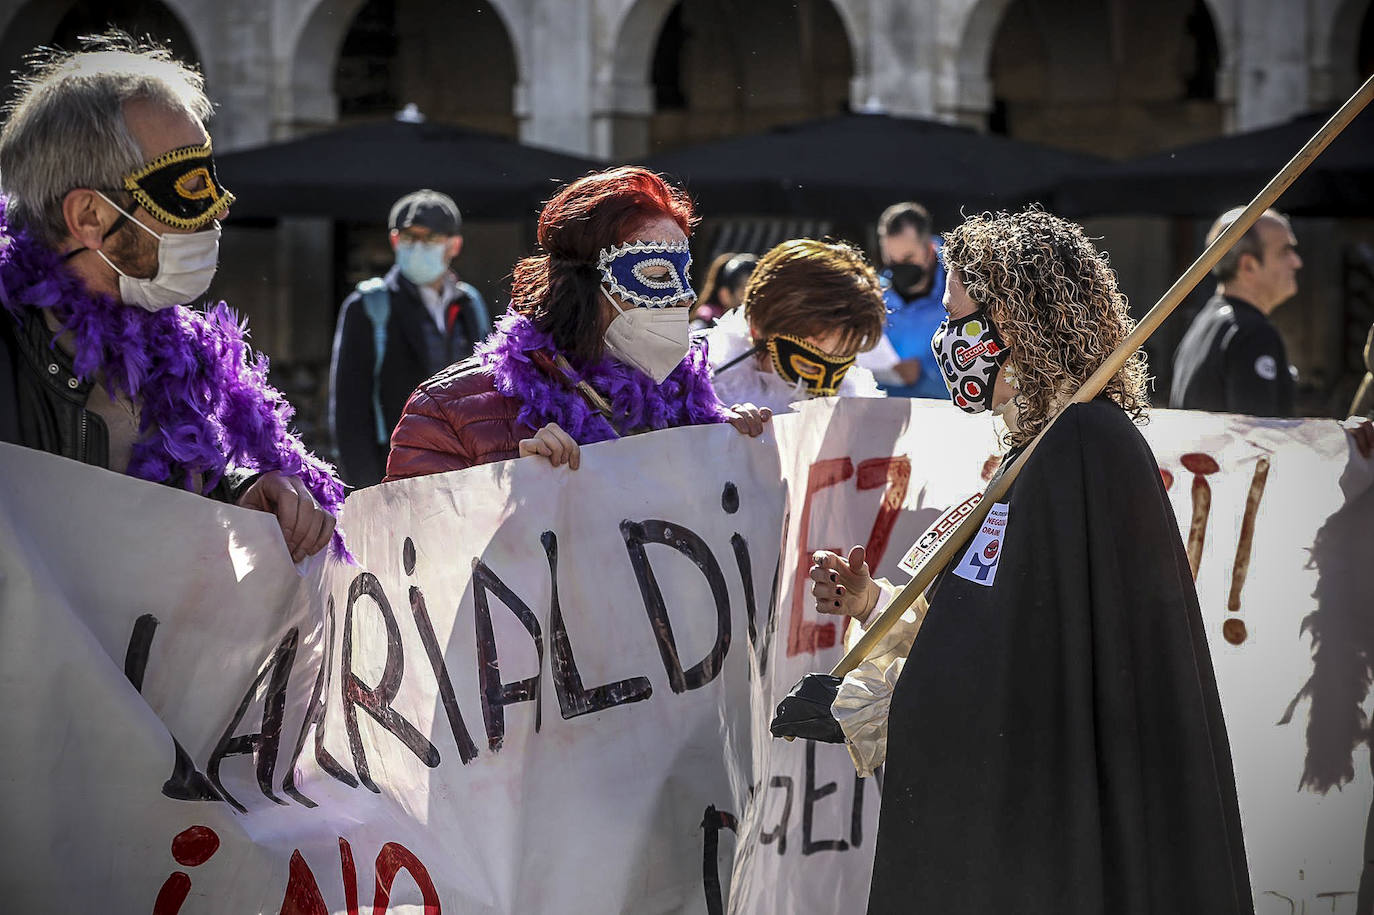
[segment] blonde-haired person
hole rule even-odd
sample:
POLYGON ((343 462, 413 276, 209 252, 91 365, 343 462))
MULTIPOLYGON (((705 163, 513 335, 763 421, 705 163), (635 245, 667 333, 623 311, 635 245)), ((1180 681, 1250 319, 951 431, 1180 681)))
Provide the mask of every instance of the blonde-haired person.
POLYGON ((722 315, 706 335, 713 384, 719 397, 726 399, 747 394, 750 403, 787 413, 792 403, 817 396, 883 397, 870 371, 854 364, 858 353, 871 349, 880 340, 885 316, 881 285, 875 272, 858 250, 843 243, 797 238, 778 245, 760 259, 744 289, 742 306, 722 315))
MULTIPOLYGON (((1253 912, 1226 730, 1189 567, 1153 455, 1135 425, 1146 409, 1144 360, 1135 355, 1092 403, 1064 405, 1133 327, 1109 263, 1076 225, 1036 210, 971 217, 945 238, 947 318, 932 343, 956 405, 969 412, 997 411, 1008 423, 1006 467, 1062 409, 1003 500, 932 585, 923 619, 910 612, 867 662, 840 684, 831 710, 862 774, 886 762, 869 912, 1253 912)), ((891 597, 892 587, 874 582, 857 546, 847 558, 818 552, 811 576, 818 609, 869 623, 891 597)))

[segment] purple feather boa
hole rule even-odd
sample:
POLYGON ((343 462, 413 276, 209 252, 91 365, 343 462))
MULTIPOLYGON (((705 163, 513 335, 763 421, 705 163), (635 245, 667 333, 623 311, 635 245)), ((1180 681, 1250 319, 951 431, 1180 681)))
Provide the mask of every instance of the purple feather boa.
MULTIPOLYGON (((510 311, 497 321, 494 332, 475 349, 481 363, 493 373, 496 390, 523 403, 517 419, 536 431, 549 422, 555 422, 580 444, 590 444, 616 438, 615 429, 579 395, 546 375, 527 355, 532 351, 557 352, 551 336, 522 315, 510 311)), ((709 363, 703 346, 693 346, 686 357, 660 385, 635 368, 608 356, 588 364, 573 363, 575 381, 587 381, 608 400, 623 431, 655 429, 722 422, 729 416, 711 386, 709 363)))
MULTIPOLYGON (((300 477, 321 506, 336 516, 344 500, 344 488, 330 466, 310 453, 288 427, 294 409, 267 381, 268 360, 248 347, 245 324, 222 301, 205 313, 180 305, 153 313, 88 291, 83 282, 64 265, 59 255, 4 220, 4 200, 0 197, 0 305, 18 321, 28 308, 48 309, 75 340, 74 370, 84 381, 101 381, 112 398, 119 392, 140 403, 140 440, 133 446, 127 474, 158 483, 182 477, 188 490, 199 479, 202 493, 211 492, 229 466, 254 471, 276 471, 300 477)), ((346 555, 337 532, 333 543, 335 555, 346 555)))

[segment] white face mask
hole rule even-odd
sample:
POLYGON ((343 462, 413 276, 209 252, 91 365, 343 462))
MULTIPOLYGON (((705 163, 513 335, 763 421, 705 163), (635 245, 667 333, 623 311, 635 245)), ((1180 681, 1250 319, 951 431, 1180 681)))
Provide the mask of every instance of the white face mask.
POLYGON ((619 312, 608 326, 604 336, 607 351, 616 359, 637 369, 652 378, 656 384, 662 383, 687 355, 690 344, 689 307, 634 307, 621 311, 603 287, 601 292, 619 312))
POLYGON ((188 234, 158 234, 101 194, 102 198, 128 219, 158 240, 158 270, 152 278, 141 278, 128 276, 100 250, 95 251, 119 276, 120 299, 126 304, 139 306, 151 312, 191 302, 206 292, 216 272, 221 231, 217 222, 211 228, 188 234))

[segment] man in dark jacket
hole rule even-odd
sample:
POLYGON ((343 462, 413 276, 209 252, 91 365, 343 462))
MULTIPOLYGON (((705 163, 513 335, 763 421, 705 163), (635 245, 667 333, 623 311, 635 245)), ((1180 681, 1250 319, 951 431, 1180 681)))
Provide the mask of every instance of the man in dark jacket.
MULTIPOLYGON (((1218 262, 1212 272, 1218 281, 1216 292, 1198 314, 1177 349, 1169 407, 1282 418, 1294 416, 1295 370, 1289 365, 1283 340, 1267 316, 1297 292, 1296 272, 1302 265, 1295 236, 1285 216, 1268 209, 1218 262)), ((1374 455, 1374 422, 1354 415, 1343 424, 1363 457, 1374 455)), ((1208 232, 1209 245, 1237 219, 1244 209, 1237 207, 1221 215, 1208 232)))
POLYGON ((245 341, 239 322, 223 303, 207 311, 192 306, 207 291, 217 266, 220 226, 234 197, 217 182, 205 121, 212 111, 199 75, 158 48, 113 32, 83 40, 85 51, 31 57, 0 137, 4 198, 0 211, 0 440, 275 514, 293 560, 318 552, 330 541, 343 488, 326 465, 307 452, 288 426, 290 410, 245 341))
POLYGON ((451 364, 466 358, 491 329, 485 302, 475 288, 459 279, 448 265, 462 249, 461 214, 451 197, 431 190, 420 190, 398 200, 389 217, 390 240, 397 262, 385 276, 365 281, 343 302, 335 335, 330 384, 330 421, 338 451, 340 472, 347 484, 359 488, 377 484, 385 474, 390 435, 410 394, 426 379, 451 364))
MULTIPOLYGON (((1284 342, 1267 316, 1297 292, 1296 274, 1302 265, 1295 237, 1287 219, 1273 210, 1264 213, 1212 270, 1218 282, 1216 292, 1195 318, 1176 352, 1170 407, 1273 417, 1294 416, 1294 371, 1289 365, 1284 342)), ((1241 207, 1221 215, 1207 235, 1208 245, 1240 215, 1241 207)))

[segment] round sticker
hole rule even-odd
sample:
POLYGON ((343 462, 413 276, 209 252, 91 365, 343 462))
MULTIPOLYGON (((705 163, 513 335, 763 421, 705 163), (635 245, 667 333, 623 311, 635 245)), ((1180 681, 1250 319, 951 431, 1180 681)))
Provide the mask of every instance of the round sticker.
POLYGON ((1265 354, 1256 359, 1254 366, 1257 375, 1265 380, 1272 381, 1276 379, 1278 374, 1277 363, 1273 356, 1265 354))

